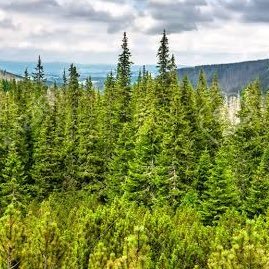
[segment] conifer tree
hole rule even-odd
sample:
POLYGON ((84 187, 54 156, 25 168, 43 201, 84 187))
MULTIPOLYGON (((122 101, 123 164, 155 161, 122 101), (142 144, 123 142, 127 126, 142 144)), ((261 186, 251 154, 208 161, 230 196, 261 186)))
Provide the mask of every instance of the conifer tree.
POLYGON ((154 92, 153 84, 150 84, 149 86, 146 102, 149 104, 145 112, 144 118, 136 132, 135 141, 134 139, 133 159, 129 163, 129 169, 124 186, 126 197, 131 200, 135 201, 140 204, 151 205, 157 200, 157 184, 158 180, 157 167, 157 159, 160 152, 161 134, 160 134, 157 120, 156 99, 154 92))
POLYGON ((205 190, 207 189, 206 186, 207 182, 209 179, 211 170, 213 165, 212 162, 209 152, 206 148, 202 153, 199 159, 197 167, 195 173, 195 182, 194 186, 198 193, 200 199, 204 194, 205 190))
POLYGON ((26 232, 27 232, 28 238, 25 248, 27 252, 28 256, 24 263, 25 268, 61 268, 63 263, 64 257, 67 247, 65 243, 64 239, 56 222, 53 215, 51 213, 51 209, 48 202, 44 202, 39 210, 38 217, 33 215, 28 216, 29 221, 31 221, 26 232))
POLYGON ((50 107, 50 105, 44 101, 44 113, 41 117, 39 126, 38 135, 34 144, 33 163, 31 171, 32 177, 35 182, 37 195, 40 200, 46 197, 53 191, 58 191, 62 189, 62 174, 60 170, 61 166, 61 162, 59 149, 59 145, 57 145, 56 122, 56 111, 54 105, 50 107))
POLYGON ((74 92, 78 91, 79 87, 79 80, 78 82, 79 75, 77 71, 76 65, 75 67, 74 64, 71 64, 68 70, 69 72, 69 76, 68 83, 69 91, 74 92))
POLYGON ((24 231, 24 227, 23 225, 21 212, 17 209, 13 203, 9 204, 4 213, 0 219, 0 264, 1 268, 13 269, 14 268, 20 268, 23 260, 24 242, 25 236, 24 231))
POLYGON ((247 212, 249 217, 253 217, 262 214, 266 213, 267 210, 269 205, 269 171, 268 167, 269 161, 269 147, 267 146, 262 157, 261 162, 251 181, 250 185, 249 194, 246 198, 246 202, 243 205, 243 209, 247 212))
POLYGON ((239 113, 240 124, 236 128, 234 139, 232 140, 234 144, 235 150, 234 154, 235 158, 235 163, 240 164, 240 165, 235 166, 235 170, 238 176, 238 187, 239 187, 242 199, 243 200, 247 197, 250 185, 251 180, 254 175, 255 171, 252 167, 258 167, 260 164, 264 149, 264 136, 265 132, 262 126, 263 119, 262 118, 262 105, 261 90, 260 85, 258 81, 252 83, 246 88, 242 94, 241 103, 241 109, 239 113))
POLYGON ((203 219, 207 225, 218 220, 220 216, 224 213, 230 208, 237 207, 239 203, 240 198, 235 179, 231 169, 231 165, 230 163, 231 159, 228 152, 229 148, 223 146, 219 151, 216 157, 215 164, 210 172, 210 176, 208 180, 205 184, 206 189, 202 198, 202 213, 203 219))
POLYGON ((158 59, 157 66, 159 73, 160 81, 163 85, 164 86, 166 85, 167 75, 169 71, 169 69, 171 69, 170 55, 169 51, 168 40, 167 35, 165 30, 164 29, 162 38, 160 42, 160 47, 159 47, 157 55, 158 59))
POLYGON ((37 64, 35 68, 35 72, 31 75, 33 75, 33 80, 39 84, 41 84, 45 82, 46 80, 45 78, 44 67, 43 67, 40 55, 39 55, 37 64))
POLYGON ((174 206, 179 204, 182 198, 193 184, 193 173, 192 173, 194 161, 193 150, 194 143, 191 139, 191 129, 183 107, 180 101, 181 97, 181 92, 177 80, 175 80, 174 84, 170 86, 173 92, 173 99, 171 103, 170 113, 167 116, 168 118, 164 128, 162 128, 163 136, 161 146, 162 150, 158 158, 158 168, 161 178, 159 184, 160 193, 165 192, 157 199, 164 199, 164 201, 170 201, 174 206))
POLYGON ((119 81, 120 85, 121 88, 125 88, 129 86, 130 86, 131 80, 131 67, 133 63, 132 64, 131 57, 131 53, 128 46, 128 40, 126 32, 124 32, 121 48, 122 48, 122 52, 119 56, 118 60, 117 73, 117 77, 119 81))
POLYGON ((119 119, 119 123, 123 124, 126 122, 130 122, 131 118, 130 104, 131 96, 131 67, 133 63, 132 64, 131 57, 131 53, 128 47, 128 41, 126 33, 124 31, 124 35, 122 43, 122 52, 119 56, 118 61, 117 73, 116 102, 117 112, 119 119))
POLYGON ((88 91, 83 93, 79 101, 78 112, 78 118, 77 141, 78 145, 77 150, 77 157, 78 169, 77 167, 79 186, 81 187, 83 186, 90 190, 95 191, 103 187, 104 173, 104 157, 102 154, 104 145, 103 142, 103 138, 101 134, 99 121, 98 114, 100 111, 100 105, 96 91, 88 89, 88 91))
POLYGON ((156 94, 158 97, 158 101, 159 105, 158 106, 162 109, 166 110, 169 108, 172 97, 171 87, 170 87, 172 76, 173 76, 175 80, 175 68, 176 70, 175 59, 173 55, 171 59, 170 56, 168 42, 168 37, 167 39, 166 31, 164 30, 162 38, 160 42, 160 46, 158 50, 157 57, 158 58, 157 67, 159 74, 157 78, 156 90, 156 94), (173 62, 170 61, 172 60, 173 62))
POLYGON ((65 89, 67 85, 68 79, 67 81, 66 71, 64 67, 63 76, 63 88, 65 89))
POLYGON ((29 71, 28 73, 28 68, 26 68, 24 74, 24 81, 29 81, 30 80, 29 71))
POLYGON ((85 89, 90 92, 93 90, 93 84, 91 76, 89 76, 86 80, 85 89))
POLYGON ((8 152, 6 158, 5 167, 2 172, 2 177, 0 187, 0 193, 2 197, 1 204, 4 208, 13 201, 20 203, 27 199, 27 189, 25 171, 16 146, 15 142, 11 142, 8 148, 8 152))
POLYGON ((119 133, 119 119, 118 119, 116 99, 117 98, 116 87, 116 82, 112 72, 110 72, 107 76, 104 87, 104 93, 101 113, 102 117, 102 134, 104 138, 105 148, 105 157, 108 162, 111 158, 119 133))

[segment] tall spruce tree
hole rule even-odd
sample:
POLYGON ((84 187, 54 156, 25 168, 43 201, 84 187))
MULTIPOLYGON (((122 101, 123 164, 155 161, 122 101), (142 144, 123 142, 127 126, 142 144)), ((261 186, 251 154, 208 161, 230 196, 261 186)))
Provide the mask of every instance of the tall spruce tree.
POLYGON ((234 139, 232 141, 235 147, 234 158, 235 158, 234 163, 237 164, 234 168, 238 176, 238 186, 240 190, 242 201, 250 194, 248 193, 251 181, 255 173, 253 167, 257 167, 260 165, 265 145, 264 134, 265 136, 265 130, 263 126, 262 107, 262 96, 260 84, 257 80, 256 82, 252 83, 243 91, 241 99, 241 108, 239 112, 239 116, 240 122, 235 131, 234 139))
POLYGON ((35 68, 35 72, 33 72, 33 80, 39 84, 41 84, 45 82, 46 80, 45 78, 44 67, 43 67, 40 55, 39 55, 37 64, 35 68))
POLYGON ((64 68, 63 75, 63 79, 62 77, 63 81, 63 88, 65 89, 67 85, 68 80, 67 82, 66 70, 64 68))
POLYGON ((160 42, 160 46, 158 50, 157 57, 158 58, 157 67, 159 73, 157 79, 156 90, 156 94, 158 98, 158 106, 163 110, 169 110, 171 99, 172 101, 171 83, 171 76, 173 76, 175 80, 175 68, 176 70, 175 60, 174 56, 170 57, 168 39, 166 33, 166 31, 164 30, 162 38, 160 42), (173 62, 170 61, 172 60, 173 62))
POLYGON ((160 178, 159 187, 158 187, 160 195, 159 200, 168 201, 175 206, 179 205, 182 198, 191 187, 193 185, 194 155, 193 157, 194 142, 191 138, 191 128, 186 116, 183 105, 181 103, 181 93, 182 93, 176 78, 175 78, 174 83, 170 85, 171 89, 173 93, 173 97, 169 113, 166 116, 165 126, 162 126, 161 130, 162 134, 161 152, 158 158, 158 171, 160 178))
POLYGON ((167 35, 165 30, 164 29, 162 38, 160 42, 160 46, 158 50, 157 57, 158 58, 157 67, 159 72, 159 76, 161 80, 161 84, 162 83, 165 85, 167 77, 167 75, 171 66, 170 55, 169 51, 169 47, 167 35))
POLYGON ((126 32, 124 32, 121 48, 122 48, 122 52, 119 56, 118 58, 117 75, 118 80, 120 84, 120 87, 124 88, 130 86, 131 80, 131 67, 133 63, 132 64, 131 57, 131 53, 128 46, 128 40, 126 32))
POLYGON ((120 123, 130 122, 131 113, 130 109, 131 91, 131 67, 133 63, 132 64, 131 57, 131 53, 128 46, 128 39, 125 31, 124 34, 121 47, 123 52, 119 55, 118 59, 117 74, 117 86, 116 90, 117 94, 117 106, 119 118, 120 123))

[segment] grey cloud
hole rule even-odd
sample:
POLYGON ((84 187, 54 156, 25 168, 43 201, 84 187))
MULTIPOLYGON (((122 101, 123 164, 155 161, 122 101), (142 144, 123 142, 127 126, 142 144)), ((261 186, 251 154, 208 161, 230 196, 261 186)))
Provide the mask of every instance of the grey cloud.
POLYGON ((213 19, 210 15, 202 12, 201 9, 202 6, 206 6, 208 4, 203 0, 187 0, 183 2, 165 3, 150 3, 148 6, 148 10, 150 14, 157 22, 155 26, 148 30, 148 33, 153 34, 160 33, 164 28, 170 33, 178 33, 186 31, 196 30, 199 23, 212 21, 213 19))
POLYGON ((267 0, 251 0, 253 1, 249 2, 244 11, 243 18, 244 21, 249 22, 269 22, 269 1, 267 0))
MULTIPOLYGON (((39 0, 33 1, 29 0, 23 1, 12 1, 8 3, 0 3, 0 7, 5 10, 11 12, 16 12, 47 17, 53 17, 57 18, 57 22, 65 21, 66 20, 75 22, 76 20, 88 22, 95 22, 106 23, 108 26, 108 32, 115 32, 120 31, 134 21, 135 17, 133 14, 123 14, 120 16, 116 16, 106 11, 96 11, 90 3, 73 1, 69 3, 60 5, 56 0, 39 0)), ((107 2, 122 3, 127 0, 105 0, 107 2)))
POLYGON ((32 12, 39 13, 45 13, 49 16, 51 12, 53 12, 57 11, 60 7, 58 3, 56 1, 52 0, 45 0, 31 1, 27 0, 25 1, 9 1, 9 3, 2 3, 0 4, 1 8, 11 11, 19 12, 24 13, 34 13, 32 12))
POLYGON ((120 23, 129 20, 133 20, 135 16, 131 15, 128 15, 124 14, 120 16, 116 17, 109 13, 104 11, 95 11, 91 5, 84 6, 73 4, 72 5, 64 7, 64 14, 66 17, 80 19, 84 19, 90 21, 100 22, 115 23, 120 23))
POLYGON ((6 29, 10 29, 15 30, 19 27, 13 22, 13 20, 9 18, 4 18, 6 19, 0 20, 0 27, 6 29))
MULTIPOLYGON (((239 17, 241 21, 245 22, 256 23, 254 22, 261 23, 268 23, 269 21, 269 1, 267 0, 241 0, 235 1, 219 0, 220 8, 222 8, 222 10, 224 14, 228 14, 230 15, 226 17, 229 18, 233 17, 231 13, 232 12, 236 13, 239 17)), ((213 14, 217 17, 217 13, 213 14)))

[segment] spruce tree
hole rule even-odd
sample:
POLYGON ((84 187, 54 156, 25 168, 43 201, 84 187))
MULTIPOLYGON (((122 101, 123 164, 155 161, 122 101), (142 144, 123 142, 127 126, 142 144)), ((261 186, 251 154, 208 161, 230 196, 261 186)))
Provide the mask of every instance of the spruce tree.
POLYGON ((29 81, 30 80, 29 71, 28 73, 28 68, 26 68, 24 72, 24 81, 29 81))
POLYGON ((124 35, 122 43, 122 52, 119 56, 118 60, 117 75, 116 100, 117 104, 117 113, 119 118, 119 122, 122 124, 131 120, 130 102, 131 98, 131 67, 133 63, 132 64, 131 57, 131 53, 128 47, 128 41, 126 33, 124 31, 124 35))
POLYGON ((89 90, 83 93, 79 101, 78 112, 78 117, 77 140, 78 146, 76 150, 77 152, 77 178, 79 188, 84 187, 92 191, 96 191, 103 187, 104 182, 104 160, 103 151, 104 147, 103 138, 101 134, 99 119, 100 105, 98 101, 98 93, 94 90, 89 90))
POLYGON ((117 77, 119 81, 120 85, 120 87, 124 88, 130 86, 131 80, 131 67, 133 63, 132 64, 131 57, 131 53, 128 46, 128 40, 126 32, 124 32, 121 48, 122 48, 122 53, 119 55, 118 60, 117 73, 117 77))
POLYGON ((93 84, 91 76, 90 76, 86 79, 85 88, 88 92, 91 92, 93 89, 93 84))
POLYGON ((206 189, 202 198, 202 215, 203 219, 206 224, 211 224, 217 221, 223 213, 224 213, 230 208, 235 208, 239 205, 240 199, 239 193, 236 185, 236 181, 231 168, 231 158, 229 152, 230 151, 229 147, 223 147, 219 151, 216 157, 214 165, 210 172, 210 176, 208 180, 205 184, 206 189))
POLYGON ((41 84, 45 82, 46 80, 45 78, 44 67, 43 67, 40 55, 39 55, 37 64, 35 68, 35 72, 31 75, 33 75, 33 80, 39 84, 41 84))
POLYGON ((171 67, 170 56, 169 50, 168 41, 167 35, 165 30, 164 29, 162 38, 160 42, 160 46, 158 50, 157 57, 158 59, 157 66, 159 73, 160 81, 163 85, 164 86, 166 85, 167 75, 171 67))
POLYGON ((158 98, 158 106, 162 109, 167 110, 170 106, 170 104, 172 97, 171 87, 170 87, 172 76, 174 79, 173 83, 174 81, 175 83, 175 68, 176 70, 175 59, 173 55, 171 59, 170 56, 168 42, 168 37, 167 39, 166 31, 164 30, 162 38, 160 42, 160 46, 158 50, 157 57, 158 58, 157 67, 159 73, 157 79, 156 90, 156 94, 158 98), (170 61, 172 60, 173 62, 170 61))
POLYGON ((209 179, 211 170, 213 165, 212 162, 209 152, 206 148, 202 153, 199 159, 197 167, 195 173, 195 182, 194 186, 198 193, 200 200, 204 193, 207 188, 206 187, 207 182, 209 179))
POLYGON ((268 167, 269 161, 269 146, 267 146, 262 157, 261 162, 251 181, 249 190, 249 194, 246 198, 246 200, 244 204, 243 205, 243 210, 247 212, 248 216, 251 217, 258 216, 258 215, 266 213, 267 210, 269 205, 269 171, 268 167))
POLYGON ((161 146, 162 150, 158 158, 158 165, 159 175, 161 176, 158 189, 160 190, 160 195, 159 200, 168 201, 175 206, 180 204, 182 198, 193 184, 194 156, 193 157, 194 144, 191 138, 191 128, 186 116, 184 109, 181 103, 181 91, 176 79, 170 87, 173 93, 173 99, 171 103, 170 111, 166 116, 167 119, 165 123, 165 127, 162 126, 161 133, 162 131, 162 141, 161 146))
POLYGON ((134 141, 133 158, 129 162, 129 169, 123 188, 124 188, 126 197, 131 200, 135 201, 140 204, 151 205, 156 202, 157 196, 158 177, 157 170, 157 159, 160 152, 161 135, 157 119, 158 115, 156 107, 157 100, 154 94, 154 83, 148 85, 147 95, 144 103, 150 104, 146 107, 144 106, 142 111, 138 111, 141 122, 136 130, 134 141))
POLYGON ((63 88, 65 89, 67 85, 68 79, 67 81, 66 71, 64 67, 63 75, 63 79, 62 77, 63 81, 63 88))
POLYGON ((59 149, 59 145, 57 145, 56 128, 56 112, 55 107, 49 105, 45 100, 43 105, 45 110, 41 116, 40 122, 38 126, 38 137, 35 137, 34 149, 33 156, 33 163, 32 167, 31 172, 32 177, 35 182, 37 196, 40 200, 46 197, 54 191, 58 191, 62 189, 62 175, 60 170, 61 166, 61 162, 59 149))
POLYGON ((78 74, 76 66, 73 64, 71 64, 68 70, 69 71, 69 75, 68 84, 69 91, 74 92, 78 91, 79 87, 79 74, 78 74))
POLYGON ((262 108, 262 98, 260 85, 258 81, 252 83, 246 88, 242 94, 241 103, 241 108, 238 114, 239 114, 240 123, 237 127, 235 131, 234 139, 232 139, 235 149, 234 155, 235 161, 234 159, 235 164, 239 164, 234 168, 238 176, 238 187, 239 187, 242 199, 243 200, 247 197, 251 181, 254 175, 255 171, 252 167, 258 167, 261 161, 264 149, 264 139, 265 131, 263 127, 262 108))

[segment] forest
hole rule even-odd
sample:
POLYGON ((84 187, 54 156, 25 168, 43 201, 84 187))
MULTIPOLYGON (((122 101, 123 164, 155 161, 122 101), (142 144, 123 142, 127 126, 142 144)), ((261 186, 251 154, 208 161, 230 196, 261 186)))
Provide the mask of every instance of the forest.
POLYGON ((132 57, 125 32, 116 72, 108 74, 103 91, 95 89, 90 77, 81 85, 77 67, 72 64, 63 74, 63 85, 46 86, 45 74, 40 57, 33 75, 26 70, 23 81, 0 81, 0 268, 64 269, 218 269, 269 268, 269 130, 269 96, 262 92, 259 81, 253 82, 241 92, 240 100, 239 123, 235 125, 229 123, 227 107, 216 75, 208 86, 205 74, 202 70, 197 84, 194 88, 187 77, 178 77, 175 57, 170 53, 167 35, 164 31, 157 54, 158 75, 154 77, 143 67, 136 82, 131 84, 132 57))

